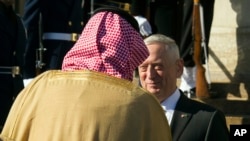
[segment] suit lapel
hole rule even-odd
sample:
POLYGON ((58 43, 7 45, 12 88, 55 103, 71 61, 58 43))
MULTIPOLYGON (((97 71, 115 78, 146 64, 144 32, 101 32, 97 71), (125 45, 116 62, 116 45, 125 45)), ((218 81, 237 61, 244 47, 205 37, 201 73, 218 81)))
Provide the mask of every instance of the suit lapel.
POLYGON ((189 99, 183 95, 182 91, 181 94, 179 101, 177 103, 174 114, 172 119, 171 128, 173 140, 178 140, 179 136, 181 135, 183 131, 186 127, 186 126, 190 120, 192 116, 192 114, 185 111, 189 111, 188 108, 189 108, 188 103, 188 101, 189 99))

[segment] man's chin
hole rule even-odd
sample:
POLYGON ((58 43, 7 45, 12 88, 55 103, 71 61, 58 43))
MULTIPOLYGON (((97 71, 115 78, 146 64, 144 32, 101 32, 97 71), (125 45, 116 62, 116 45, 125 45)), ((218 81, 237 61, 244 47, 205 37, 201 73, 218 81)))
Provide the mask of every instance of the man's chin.
POLYGON ((148 91, 153 94, 156 95, 158 95, 160 92, 160 90, 154 89, 149 89, 148 91))

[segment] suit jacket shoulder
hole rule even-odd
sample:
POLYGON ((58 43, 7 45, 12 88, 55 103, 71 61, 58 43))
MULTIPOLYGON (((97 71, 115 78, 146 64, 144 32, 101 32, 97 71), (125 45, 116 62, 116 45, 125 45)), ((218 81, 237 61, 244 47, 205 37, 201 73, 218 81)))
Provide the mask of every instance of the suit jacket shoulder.
POLYGON ((213 107, 204 103, 199 102, 194 100, 192 100, 183 95, 183 92, 176 106, 171 125, 172 131, 173 140, 184 141, 201 141, 199 140, 210 141, 222 140, 224 141, 229 140, 229 133, 226 124, 225 116, 224 115, 220 110, 213 107))

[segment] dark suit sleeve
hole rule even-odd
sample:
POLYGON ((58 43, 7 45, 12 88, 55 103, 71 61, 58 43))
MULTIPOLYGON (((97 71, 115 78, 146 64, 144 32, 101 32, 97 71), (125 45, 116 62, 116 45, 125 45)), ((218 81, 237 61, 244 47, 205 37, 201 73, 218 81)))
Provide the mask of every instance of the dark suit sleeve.
POLYGON ((219 111, 215 111, 212 117, 211 118, 206 135, 205 140, 206 141, 229 141, 229 131, 226 125, 226 122, 225 117, 223 113, 219 111))
POLYGON ((41 2, 38 0, 26 0, 24 7, 24 14, 23 18, 24 24, 27 34, 27 42, 24 57, 24 78, 31 78, 35 77, 35 54, 36 49, 39 47, 39 15, 41 7, 41 2))
POLYGON ((26 35, 22 19, 21 18, 19 15, 16 15, 17 23, 17 35, 16 48, 16 52, 17 60, 16 60, 18 65, 22 67, 20 68, 23 68, 23 63, 24 59, 23 57, 25 49, 26 39, 26 35))

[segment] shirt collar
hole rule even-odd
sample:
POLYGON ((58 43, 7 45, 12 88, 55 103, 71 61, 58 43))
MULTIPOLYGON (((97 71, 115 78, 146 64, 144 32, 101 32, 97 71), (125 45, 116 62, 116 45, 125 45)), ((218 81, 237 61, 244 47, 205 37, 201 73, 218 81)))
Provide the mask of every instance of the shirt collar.
POLYGON ((178 99, 179 101, 180 96, 180 92, 178 88, 177 88, 173 94, 162 102, 161 104, 165 111, 166 109, 166 111, 169 110, 174 110, 176 106, 178 99))

